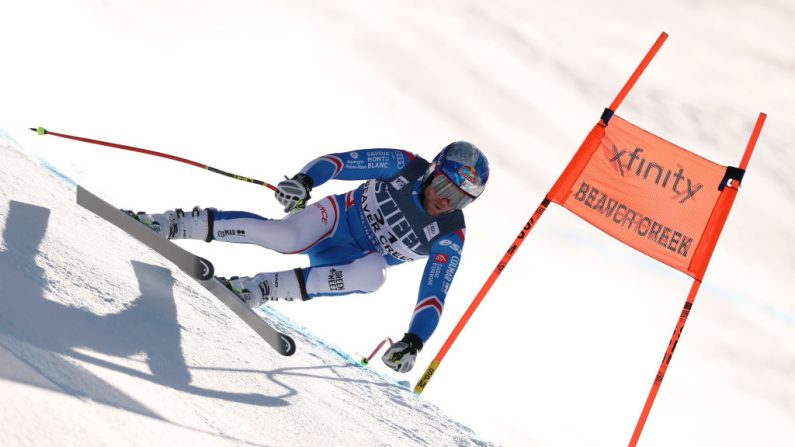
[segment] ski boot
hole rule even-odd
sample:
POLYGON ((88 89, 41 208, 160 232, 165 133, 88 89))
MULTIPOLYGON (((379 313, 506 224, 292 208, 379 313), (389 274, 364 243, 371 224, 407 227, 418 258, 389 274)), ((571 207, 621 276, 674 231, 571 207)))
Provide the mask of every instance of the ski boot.
POLYGON ((125 213, 134 219, 143 224, 149 228, 156 233, 162 236, 162 226, 160 222, 156 220, 153 215, 147 214, 142 211, 136 213, 131 210, 122 209, 121 211, 125 213))
POLYGON ((227 287, 235 293, 251 308, 256 308, 268 301, 275 301, 281 299, 288 301, 309 299, 304 286, 299 278, 302 274, 301 269, 280 272, 264 273, 257 274, 253 277, 240 277, 234 276, 229 279, 218 277, 227 287))
POLYGON ((164 239, 196 239, 208 241, 212 240, 212 230, 213 214, 210 209, 202 209, 197 206, 187 215, 182 209, 168 210, 161 214, 148 214, 144 212, 134 212, 130 210, 121 210, 145 225, 151 229, 164 239))
POLYGON ((237 276, 233 276, 227 279, 223 277, 217 277, 217 279, 223 283, 228 289, 234 293, 246 304, 253 309, 259 307, 263 302, 263 294, 259 292, 258 288, 254 288, 255 292, 253 292, 247 288, 245 288, 243 284, 248 278, 241 278, 237 276))

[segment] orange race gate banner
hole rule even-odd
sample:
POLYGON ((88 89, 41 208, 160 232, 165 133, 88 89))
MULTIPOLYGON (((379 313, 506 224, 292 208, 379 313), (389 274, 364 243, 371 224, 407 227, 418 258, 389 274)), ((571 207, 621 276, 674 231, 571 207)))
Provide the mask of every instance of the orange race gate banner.
POLYGON ((722 182, 727 172, 727 167, 712 162, 652 134, 613 114, 606 125, 598 124, 599 129, 587 139, 552 191, 549 198, 613 237, 639 251, 697 279, 703 276, 703 263, 693 263, 694 256, 722 190, 722 182))
POLYGON ((693 282, 629 443, 630 447, 636 446, 680 337, 721 232, 727 219, 766 116, 760 113, 738 167, 720 165, 654 135, 617 116, 615 112, 668 36, 662 32, 616 97, 587 136, 563 172, 526 223, 476 295, 414 388, 414 392, 421 393, 438 369, 445 356, 492 286, 540 219, 551 202, 557 203, 621 242, 692 277, 693 282))

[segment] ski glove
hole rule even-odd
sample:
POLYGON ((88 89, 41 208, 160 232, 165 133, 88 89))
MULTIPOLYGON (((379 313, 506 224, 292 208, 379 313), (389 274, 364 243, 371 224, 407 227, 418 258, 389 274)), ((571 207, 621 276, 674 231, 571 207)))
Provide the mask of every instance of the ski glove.
POLYGON ((284 212, 288 213, 296 209, 302 209, 310 198, 310 194, 313 184, 313 180, 308 175, 299 173, 289 179, 285 176, 285 180, 278 183, 275 193, 275 197, 280 204, 284 206, 284 212))
POLYGON ((423 348, 423 342, 419 337, 411 333, 406 333, 401 340, 391 345, 390 347, 382 357, 382 361, 389 367, 401 373, 407 373, 413 368, 418 352, 423 348))

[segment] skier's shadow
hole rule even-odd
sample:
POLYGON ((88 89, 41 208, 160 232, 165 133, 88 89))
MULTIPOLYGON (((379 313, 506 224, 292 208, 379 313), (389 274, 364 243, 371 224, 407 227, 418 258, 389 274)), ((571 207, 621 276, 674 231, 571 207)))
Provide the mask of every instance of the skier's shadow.
POLYGON ((284 399, 256 394, 233 393, 208 389, 191 385, 191 376, 183 355, 173 293, 174 279, 168 269, 134 261, 132 265, 140 287, 140 297, 120 313, 98 315, 88 310, 45 299, 43 293, 48 281, 35 259, 49 222, 49 209, 11 200, 3 238, 5 251, 0 252, 0 378, 54 390, 129 410, 152 417, 164 419, 143 404, 92 373, 75 360, 82 361, 193 394, 254 405, 275 406, 288 405, 284 399), (98 358, 94 353, 104 356, 121 357, 139 356, 151 373, 98 358))

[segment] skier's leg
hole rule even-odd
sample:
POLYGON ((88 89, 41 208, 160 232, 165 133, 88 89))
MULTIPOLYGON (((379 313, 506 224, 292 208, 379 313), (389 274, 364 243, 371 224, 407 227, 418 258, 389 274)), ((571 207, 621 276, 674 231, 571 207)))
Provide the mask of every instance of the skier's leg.
POLYGON ((283 299, 290 301, 299 298, 306 300, 319 296, 342 295, 353 293, 367 293, 375 291, 384 283, 387 264, 382 255, 375 252, 346 264, 308 267, 308 268, 279 272, 260 273, 252 277, 242 277, 229 280, 229 286, 245 298, 251 307, 256 307, 265 301, 283 299))
POLYGON ((151 229, 164 239, 195 239, 208 241, 212 240, 213 214, 211 209, 205 209, 203 210, 198 207, 194 207, 192 211, 186 213, 182 209, 168 210, 163 213, 149 214, 142 212, 135 213, 126 209, 125 212, 151 229))
POLYGON ((378 290, 386 280, 386 270, 388 266, 382 255, 378 253, 372 253, 349 263, 334 265, 317 266, 301 269, 305 280, 307 296, 311 299, 318 296, 339 295, 354 293, 369 293, 378 290))
POLYGON ((268 219, 252 213, 237 211, 222 211, 212 208, 201 209, 195 208, 191 213, 186 213, 179 209, 158 214, 128 213, 152 229, 165 239, 195 239, 209 241, 215 240, 236 243, 256 244, 283 253, 301 253, 311 248, 327 237, 334 235, 339 217, 338 204, 333 196, 329 196, 309 206, 300 212, 289 215, 280 220, 268 219))
POLYGON ((283 253, 301 253, 313 247, 323 240, 334 235, 338 227, 339 213, 338 204, 332 195, 308 206, 304 210, 287 216, 279 220, 266 219, 250 213, 222 211, 214 210, 213 239, 226 242, 256 244, 283 253))
POLYGON ((284 300, 291 301, 298 299, 303 300, 309 299, 306 289, 301 268, 292 270, 260 273, 252 277, 244 277, 220 278, 227 286, 235 292, 252 308, 256 308, 266 301, 284 300))

